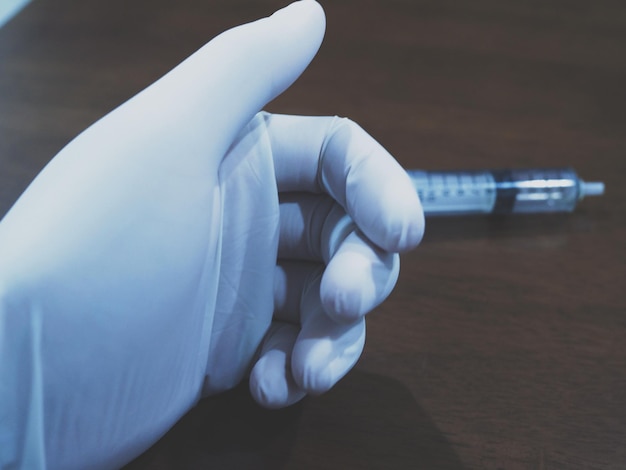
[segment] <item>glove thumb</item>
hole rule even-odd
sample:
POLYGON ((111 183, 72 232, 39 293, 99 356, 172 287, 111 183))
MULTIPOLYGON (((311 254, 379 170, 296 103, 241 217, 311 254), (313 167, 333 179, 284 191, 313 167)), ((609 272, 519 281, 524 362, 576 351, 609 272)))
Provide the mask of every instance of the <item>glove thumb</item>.
MULTIPOLYGON (((176 162, 162 162, 166 167, 173 163, 179 171, 186 167, 189 171, 213 175, 238 133, 262 107, 289 87, 306 68, 319 49, 325 31, 325 17, 321 6, 313 0, 303 0, 291 4, 269 17, 228 30, 215 38, 160 79, 126 103, 114 113, 119 128, 121 111, 132 125, 134 138, 146 137, 163 150, 178 146, 178 152, 157 152, 165 158, 175 157, 176 162), (184 152, 180 151, 180 143, 184 143, 184 152)), ((152 152, 148 164, 153 167, 158 164, 152 152)))

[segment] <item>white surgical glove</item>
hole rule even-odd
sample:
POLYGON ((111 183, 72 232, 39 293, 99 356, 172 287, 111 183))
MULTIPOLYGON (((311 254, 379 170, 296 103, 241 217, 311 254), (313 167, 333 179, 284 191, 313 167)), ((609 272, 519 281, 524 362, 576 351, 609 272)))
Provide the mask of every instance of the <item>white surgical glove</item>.
MULTIPOLYGON (((362 352, 365 339, 364 315, 383 301, 395 285, 399 268, 399 252, 412 248, 421 240, 424 224, 423 213, 416 193, 406 173, 384 148, 352 121, 335 117, 307 117, 261 114, 252 121, 258 142, 264 142, 273 161, 280 202, 278 261, 274 269, 274 321, 262 344, 259 358, 251 372, 250 386, 253 397, 266 407, 279 407, 293 403, 308 393, 319 394, 329 389, 350 370, 362 352)), ((251 224, 261 226, 253 217, 251 224)), ((255 149, 261 151, 263 147, 258 144, 255 149)))
POLYGON ((413 247, 422 235, 422 211, 406 174, 380 146, 348 120, 275 116, 256 112, 295 81, 315 54, 323 37, 324 15, 317 2, 303 0, 265 19, 227 31, 138 95, 80 134, 51 161, 0 223, 0 467, 37 468, 111 468, 121 466, 149 447, 204 395, 228 389, 250 373, 252 395, 265 406, 289 405, 307 393, 321 393, 341 378, 357 360, 364 342, 364 314, 383 300, 394 285, 398 267, 397 252, 413 247))

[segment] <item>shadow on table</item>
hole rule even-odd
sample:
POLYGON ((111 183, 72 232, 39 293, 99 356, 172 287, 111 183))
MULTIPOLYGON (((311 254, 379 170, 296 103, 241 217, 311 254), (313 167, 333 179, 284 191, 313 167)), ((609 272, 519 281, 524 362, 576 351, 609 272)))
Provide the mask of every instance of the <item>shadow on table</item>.
POLYGON ((504 216, 470 216, 448 217, 429 217, 426 222, 425 243, 433 243, 451 241, 462 239, 524 238, 554 236, 564 236, 575 233, 590 232, 599 229, 597 218, 582 211, 577 214, 560 213, 552 214, 524 214, 504 216))
POLYGON ((301 403, 283 410, 271 411, 260 408, 251 399, 245 385, 219 396, 204 400, 184 417, 176 426, 148 451, 126 467, 125 470, 161 469, 349 469, 421 469, 463 469, 462 464, 446 438, 419 406, 407 388, 398 381, 356 370, 352 372, 331 391, 320 397, 306 399, 301 403))

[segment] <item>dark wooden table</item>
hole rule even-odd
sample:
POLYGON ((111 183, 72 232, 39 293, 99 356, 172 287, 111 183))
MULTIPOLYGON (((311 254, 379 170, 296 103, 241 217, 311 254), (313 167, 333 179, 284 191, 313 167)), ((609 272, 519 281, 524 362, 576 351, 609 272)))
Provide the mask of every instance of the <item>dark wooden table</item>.
MULTIPOLYGON (((404 256, 399 285, 388 301, 370 316, 366 352, 354 370, 329 393, 281 411, 265 411, 252 404, 245 387, 201 403, 152 449, 129 465, 129 469, 271 468, 626 469, 626 69, 626 6, 622 0, 475 0, 327 0, 328 32, 320 54, 296 85, 268 107, 273 111, 304 114, 338 114, 352 117, 376 137, 408 168, 453 168, 574 166, 584 178, 606 181, 606 196, 585 201, 570 215, 429 220, 423 246, 404 256)), ((222 30, 272 12, 282 0, 36 0, 0 31, 0 213, 4 214, 33 177, 58 150, 82 129, 151 82, 222 30)))

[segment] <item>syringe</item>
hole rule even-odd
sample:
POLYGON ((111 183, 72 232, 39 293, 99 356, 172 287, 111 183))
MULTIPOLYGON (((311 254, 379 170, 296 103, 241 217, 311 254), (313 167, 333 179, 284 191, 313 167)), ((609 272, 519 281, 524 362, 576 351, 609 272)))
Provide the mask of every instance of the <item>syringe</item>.
POLYGON ((420 197, 426 216, 442 216, 476 214, 502 214, 523 213, 572 212, 579 201, 586 196, 596 196, 604 194, 604 182, 583 182, 571 168, 552 168, 550 169, 517 169, 454 171, 433 171, 407 170, 420 197))

